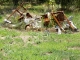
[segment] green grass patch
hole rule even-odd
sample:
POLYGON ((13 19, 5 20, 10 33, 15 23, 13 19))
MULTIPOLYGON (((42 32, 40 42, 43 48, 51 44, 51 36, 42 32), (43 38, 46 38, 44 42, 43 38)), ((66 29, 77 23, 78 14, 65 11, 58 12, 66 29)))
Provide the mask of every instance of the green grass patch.
MULTIPOLYGON (((0 27, 0 60, 80 60, 80 32, 70 33, 65 33, 67 34, 61 33, 63 34, 59 35, 53 32, 50 32, 49 35, 45 35, 45 32, 28 31, 21 31, 13 29, 11 29, 0 27), (29 35, 29 39, 28 37, 29 35)), ((68 12, 67 16, 73 15, 74 19, 73 17, 73 22, 75 23, 78 28, 80 28, 80 26, 79 22, 80 22, 79 18, 80 16, 79 17, 80 12, 78 13, 71 13, 69 14, 68 12)), ((41 10, 41 7, 37 7, 37 8, 35 6, 36 10, 38 8, 40 8, 41 10)), ((1 20, 4 18, 0 17, 0 21, 1 20)))

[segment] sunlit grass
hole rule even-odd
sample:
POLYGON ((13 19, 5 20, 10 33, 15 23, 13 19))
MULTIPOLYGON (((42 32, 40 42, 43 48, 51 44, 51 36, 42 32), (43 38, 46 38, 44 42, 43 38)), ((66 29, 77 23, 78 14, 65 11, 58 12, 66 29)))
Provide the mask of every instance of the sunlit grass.
POLYGON ((19 35, 15 35, 17 36, 17 38, 12 38, 7 35, 6 36, 4 40, 0 40, 0 49, 1 51, 0 56, 1 54, 0 58, 4 60, 6 59, 7 60, 12 59, 10 60, 15 60, 19 59, 20 60, 20 59, 27 60, 25 59, 30 60, 37 60, 35 59, 40 60, 52 60, 57 59, 55 60, 70 59, 74 59, 78 58, 76 59, 78 60, 79 58, 80 51, 76 49, 72 50, 74 49, 70 49, 68 48, 73 48, 74 46, 78 47, 77 46, 79 47, 80 45, 78 45, 80 41, 79 39, 80 35, 78 33, 76 34, 66 34, 58 35, 54 33, 50 33, 50 35, 48 36, 43 36, 45 35, 41 32, 35 32, 29 31, 31 32, 22 32, 22 34, 28 35, 32 37, 28 38, 32 40, 29 40, 24 44, 23 40, 20 38, 18 38, 19 35), (31 42, 33 41, 35 43, 28 43, 28 41, 31 42), (4 55, 5 53, 5 57, 4 55))
MULTIPOLYGON (((45 35, 45 32, 28 31, 21 30, 21 31, 13 29, 3 28, 5 27, 0 27, 0 60, 80 60, 80 32, 70 33, 63 33, 60 35, 59 35, 54 32, 50 32, 49 35, 45 35), (30 37, 26 39, 25 37, 26 37, 28 36, 30 37), (23 40, 22 37, 22 36, 25 36, 23 40), (24 41, 25 40, 27 41, 24 41)), ((79 16, 80 18, 79 13, 71 13, 66 16, 68 16, 73 15, 74 19, 73 17, 73 22, 75 23, 78 28, 80 28, 80 26, 79 21, 80 23, 79 16)), ((0 18, 1 22, 3 18, 1 16, 0 18)))

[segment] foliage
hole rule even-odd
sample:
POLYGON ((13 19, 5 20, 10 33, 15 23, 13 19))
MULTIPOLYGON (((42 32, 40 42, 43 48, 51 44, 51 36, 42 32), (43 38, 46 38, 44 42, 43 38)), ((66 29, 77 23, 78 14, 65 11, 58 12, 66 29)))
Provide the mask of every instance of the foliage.
POLYGON ((66 9, 64 8, 68 9, 73 6, 75 7, 73 8, 80 8, 80 4, 79 6, 80 2, 80 0, 55 0, 55 3, 62 6, 60 7, 64 9, 66 9))
POLYGON ((56 0, 54 1, 58 4, 62 4, 61 5, 62 8, 66 8, 68 5, 72 3, 72 0, 56 0))
MULTIPOLYGON (((80 40, 80 32, 70 33, 71 34, 67 33, 66 34, 62 33, 61 35, 57 35, 56 32, 50 32, 48 36, 45 33, 45 32, 25 31, 22 30, 22 31, 12 29, 4 28, 0 26, 0 60, 80 60, 80 42, 79 44, 80 40)), ((79 16, 80 12, 75 12, 73 13, 68 13, 67 16, 73 15, 74 19, 73 17, 73 21, 78 28, 80 29, 80 18, 79 20, 80 14, 79 16)), ((34 14, 33 9, 36 11, 38 10, 38 12, 42 13, 40 12, 40 8, 41 10, 45 9, 39 6, 38 7, 34 7, 32 10, 32 11, 34 14)), ((0 22, 4 20, 2 20, 3 18, 3 16, 0 16, 0 22)))
MULTIPOLYGON (((4 28, 0 27, 0 60, 80 60, 80 42, 79 44, 80 40, 80 32, 76 33, 70 33, 72 34, 65 33, 67 34, 62 33, 61 35, 58 35, 54 32, 50 32, 48 36, 45 35, 45 32, 39 32, 35 31, 37 32, 29 31, 19 31, 17 30, 4 28)), ((77 16, 75 17, 74 17, 73 22, 75 22, 76 25, 77 23, 77 25, 80 29, 79 19, 80 15, 79 17, 79 12, 77 13, 68 13, 67 16, 73 15, 73 16, 77 16)))
POLYGON ((18 1, 20 0, 13 0, 14 7, 15 6, 19 5, 18 4, 18 1))
MULTIPOLYGON (((73 7, 74 9, 77 8, 79 9, 80 7, 79 3, 80 5, 80 0, 0 0, 0 5, 5 5, 5 4, 9 6, 11 4, 15 7, 19 5, 20 3, 25 2, 26 2, 32 5, 39 5, 45 3, 46 4, 47 2, 47 5, 45 5, 49 8, 47 9, 51 9, 52 8, 53 10, 53 7, 50 7, 49 4, 53 5, 55 3, 61 6, 61 8, 65 9, 69 9, 73 7)), ((72 8, 72 10, 73 10, 73 9, 72 8)))
POLYGON ((80 3, 80 0, 75 0, 77 1, 74 0, 74 3, 77 8, 80 8, 80 4, 79 6, 80 3))
MULTIPOLYGON (((80 55, 80 50, 77 49, 80 47, 79 41, 80 33, 74 34, 66 34, 58 35, 54 33, 50 33, 50 35, 48 36, 43 36, 45 35, 41 32, 34 32, 31 31, 27 32, 22 32, 21 35, 22 33, 25 37, 26 35, 30 36, 29 41, 28 39, 24 42, 25 41, 18 36, 20 35, 17 35, 12 38, 12 36, 10 35, 8 36, 7 34, 6 36, 3 40, 2 36, 0 36, 0 59, 2 60, 6 60, 4 59, 9 60, 9 59, 12 60, 22 60, 20 59, 25 60, 61 60, 66 59, 71 60, 69 59, 74 60, 72 59, 77 60, 79 60, 80 58, 79 53, 80 55), (73 49, 75 48, 73 47, 79 47, 77 48, 73 49)), ((3 34, 0 34, 1 35, 3 34)))

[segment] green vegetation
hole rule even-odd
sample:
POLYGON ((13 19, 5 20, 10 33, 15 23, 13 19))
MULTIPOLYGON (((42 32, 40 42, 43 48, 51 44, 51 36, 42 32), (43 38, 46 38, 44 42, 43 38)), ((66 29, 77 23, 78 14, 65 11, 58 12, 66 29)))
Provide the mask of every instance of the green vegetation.
MULTIPOLYGON (((46 37, 44 32, 40 32, 26 31, 20 31, 12 29, 11 29, 0 27, 0 60, 80 60, 80 42, 79 44, 80 40, 80 32, 71 33, 69 34, 70 33, 65 34, 63 33, 60 35, 58 35, 54 32, 50 32, 48 36, 47 35, 46 37)), ((68 16, 72 15, 74 17, 73 21, 80 30, 79 17, 79 12, 77 13, 78 12, 74 13, 76 12, 72 13, 66 13, 67 17, 68 16)))
MULTIPOLYGON (((0 60, 80 60, 80 32, 68 33, 64 34, 66 33, 62 33, 61 35, 56 34, 56 32, 50 32, 48 36, 44 34, 46 33, 44 32, 27 31, 21 30, 21 31, 19 30, 6 28, 1 26, 2 21, 3 23, 4 15, 1 15, 0 18, 0 60)), ((64 13, 68 16, 67 17, 71 15, 73 16, 73 21, 80 31, 80 21, 79 16, 80 18, 80 12, 78 11, 76 12, 66 12, 64 13)), ((36 15, 39 11, 39 14, 45 12, 43 7, 42 9, 41 6, 38 5, 37 8, 35 5, 34 8, 31 8, 29 9, 31 13, 36 13, 36 15)))
POLYGON ((20 59, 25 60, 64 60, 62 59, 69 60, 79 60, 80 58, 80 38, 79 40, 80 36, 80 33, 68 34, 64 34, 58 35, 54 33, 50 33, 49 36, 44 36, 44 33, 42 32, 36 32, 30 31, 26 32, 18 31, 18 32, 15 30, 10 30, 9 32, 9 29, 5 30, 5 28, 1 28, 0 33, 1 33, 0 36, 0 60, 22 60, 20 59), (5 33, 2 33, 3 32, 5 33), (25 38, 22 38, 23 37, 25 38))

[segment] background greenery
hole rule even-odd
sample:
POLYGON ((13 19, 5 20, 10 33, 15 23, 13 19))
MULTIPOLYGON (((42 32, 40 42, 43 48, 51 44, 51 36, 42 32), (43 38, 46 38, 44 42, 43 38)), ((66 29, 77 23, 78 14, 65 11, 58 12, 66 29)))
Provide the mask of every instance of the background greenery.
MULTIPOLYGON (((67 34, 63 33, 61 35, 57 35, 57 33, 55 32, 50 32, 48 36, 47 36, 45 32, 31 31, 32 30, 28 31, 24 30, 10 29, 6 27, 2 27, 1 25, 3 21, 6 16, 6 14, 8 14, 12 12, 11 10, 14 8, 12 8, 13 6, 11 3, 10 7, 8 4, 10 3, 6 3, 6 2, 10 1, 8 2, 11 2, 11 0, 0 0, 1 1, 4 3, 3 1, 5 1, 5 3, 5 4, 1 4, 0 7, 1 7, 0 10, 1 10, 0 13, 1 11, 0 15, 1 13, 0 18, 0 60, 80 60, 80 32, 76 32, 72 33, 74 32, 66 33, 67 34)), ((77 9, 77 11, 64 11, 67 17, 71 16, 72 15, 73 17, 73 21, 80 31, 80 21, 79 16, 80 18, 80 13, 77 9)), ((39 14, 39 15, 44 13, 45 12, 45 8, 48 9, 46 8, 48 7, 42 8, 42 6, 44 7, 44 5, 42 4, 40 5, 34 6, 28 9, 28 11, 32 13, 39 14)), ((57 7, 59 5, 54 5, 57 7)), ((45 0, 46 2, 48 0, 45 0)), ((33 0, 28 0, 31 1, 33 0)), ((44 1, 42 0, 39 1, 44 1)), ((13 19, 14 20, 17 18, 13 19)), ((38 0, 34 0, 36 1, 38 0)), ((54 8, 56 9, 58 8, 54 8)))

